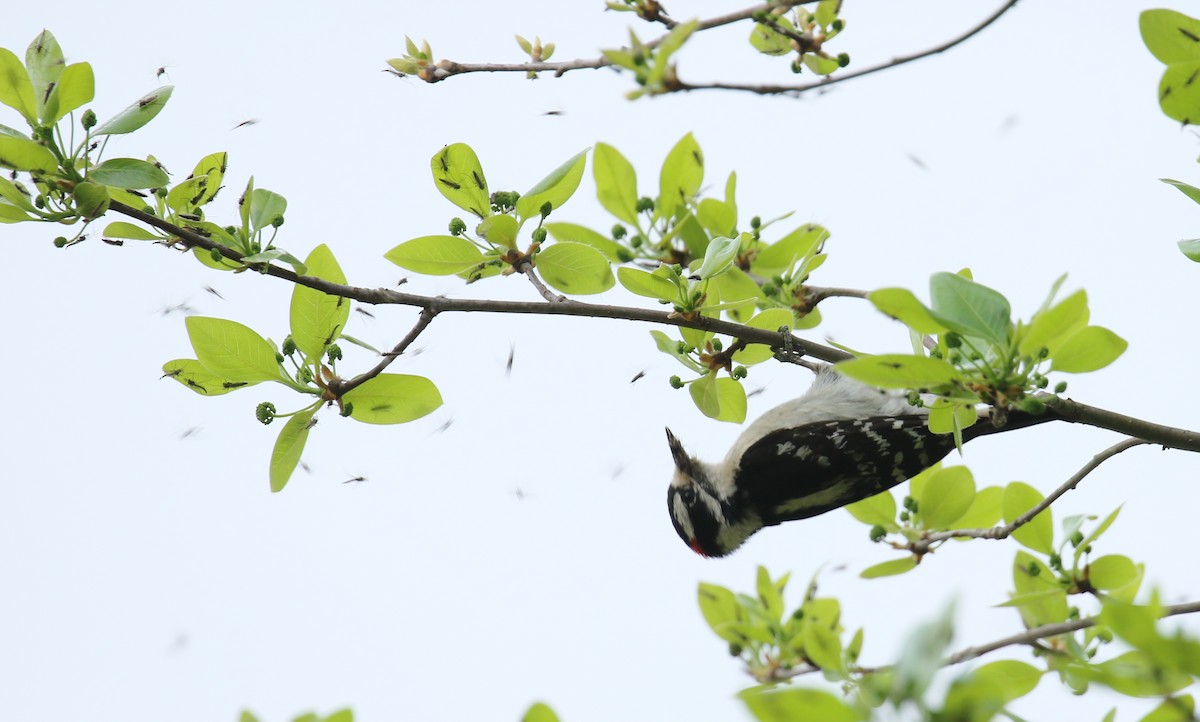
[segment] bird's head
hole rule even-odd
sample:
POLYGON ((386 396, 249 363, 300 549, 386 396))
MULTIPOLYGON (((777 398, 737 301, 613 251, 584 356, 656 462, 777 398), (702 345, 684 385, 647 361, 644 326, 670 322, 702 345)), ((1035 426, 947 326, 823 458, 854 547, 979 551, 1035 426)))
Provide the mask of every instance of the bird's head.
POLYGON ((668 507, 675 530, 683 541, 696 553, 705 557, 720 557, 730 554, 763 525, 757 516, 730 503, 734 490, 729 480, 723 479, 723 467, 702 462, 687 454, 678 438, 667 428, 666 433, 676 469, 668 488, 668 507))

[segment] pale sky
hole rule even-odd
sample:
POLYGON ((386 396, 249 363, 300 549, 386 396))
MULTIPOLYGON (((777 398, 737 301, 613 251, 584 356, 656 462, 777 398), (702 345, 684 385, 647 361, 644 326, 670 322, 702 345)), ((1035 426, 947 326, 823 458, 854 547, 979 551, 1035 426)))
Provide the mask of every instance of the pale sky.
MULTIPOLYGON (((3 225, 8 386, 0 492, 0 706, 11 719, 233 721, 244 707, 269 721, 352 706, 359 720, 515 720, 535 699, 549 702, 566 722, 621 719, 746 720, 734 693, 752 683, 701 619, 694 595, 699 580, 751 592, 756 565, 793 574, 792 605, 816 572, 824 594, 840 597, 846 629, 866 626, 864 665, 893 662, 906 631, 958 599, 957 649, 1019 631, 1017 613, 1004 607, 1015 543, 950 544, 907 576, 866 582, 857 572, 893 556, 843 511, 765 531, 728 559, 699 559, 676 538, 663 503, 672 462, 661 429, 668 424, 697 455, 719 459, 739 429, 705 419, 666 379, 682 369, 655 349, 644 323, 444 314, 391 370, 432 377, 446 406, 412 425, 371 428, 322 412, 299 470, 283 494, 269 493, 266 467, 278 426, 262 427, 252 413, 260 400, 296 408, 281 386, 204 399, 159 376, 163 361, 192 356, 178 303, 283 338, 291 287, 270 277, 220 274, 155 245, 86 243, 65 251, 51 246, 57 227, 3 225)), ((445 144, 465 141, 478 151, 492 188, 524 191, 570 156, 603 140, 634 162, 643 194, 654 195, 661 158, 689 130, 704 148, 712 193, 736 169, 741 217, 783 215, 828 226, 830 259, 812 282, 866 289, 905 285, 924 297, 930 273, 969 267, 1028 317, 1061 272, 1089 292, 1093 319, 1131 342, 1112 368, 1071 381, 1071 397, 1166 424, 1197 428, 1193 322, 1200 269, 1177 253, 1175 241, 1200 235, 1199 209, 1158 177, 1200 183, 1200 140, 1161 115, 1154 100, 1161 67, 1140 44, 1137 3, 1025 1, 971 43, 930 59, 796 100, 712 92, 624 102, 632 81, 602 70, 528 82, 521 75, 465 76, 432 86, 382 73, 385 59, 403 54, 405 34, 431 41, 435 55, 462 61, 519 61, 514 33, 557 43, 556 61, 624 43, 632 14, 604 13, 596 2, 346 3, 315 11, 219 0, 177 12, 146 8, 97 19, 93 5, 70 0, 49 11, 6 16, 0 43, 20 55, 43 26, 55 33, 71 61, 91 61, 97 77, 96 114, 105 119, 168 79, 177 88, 165 111, 143 131, 110 143, 110 156, 157 156, 180 181, 204 154, 229 151, 228 186, 217 206, 230 214, 247 177, 289 198, 279 245, 301 255, 327 242, 355 286, 390 286, 406 275, 410 292, 535 300, 534 290, 517 277, 463 287, 455 278, 420 278, 383 260, 382 253, 408 238, 440 233, 458 212, 433 189, 428 159, 445 144)), ((1125 508, 1099 549, 1141 560, 1169 603, 1200 598, 1192 545, 1197 458, 1140 447, 1108 463, 1054 507, 1055 517, 1125 508)), ((847 2, 848 30, 835 44, 862 66, 939 43, 989 15, 1000 1, 900 3, 847 2)), ((965 455, 981 485, 1023 480, 1047 492, 1118 437, 1066 424, 974 442, 965 455)), ((788 82, 786 63, 754 57, 743 26, 700 38, 679 57, 683 78, 788 82)), ((813 337, 872 351, 906 351, 907 334, 858 301, 832 299, 813 337)), ((1016 711, 1037 719, 1099 719, 1116 698, 1099 689, 1075 700, 1050 677, 1016 711)), ((801 392, 808 372, 766 363, 750 373, 750 417, 801 392)), ((417 316, 410 308, 375 308, 375 321, 353 314, 349 332, 380 346, 395 344, 417 316)), ((590 162, 583 186, 555 220, 612 225, 594 198, 590 162)), ((676 19, 725 13, 741 6, 711 1, 669 4, 676 19)), ((597 301, 636 305, 644 301, 615 290, 597 301)), ((374 361, 359 353, 343 369, 365 369, 374 361)), ((1122 720, 1145 708, 1122 701, 1122 720)), ((1031 659, 1012 648, 990 658, 1031 659)))

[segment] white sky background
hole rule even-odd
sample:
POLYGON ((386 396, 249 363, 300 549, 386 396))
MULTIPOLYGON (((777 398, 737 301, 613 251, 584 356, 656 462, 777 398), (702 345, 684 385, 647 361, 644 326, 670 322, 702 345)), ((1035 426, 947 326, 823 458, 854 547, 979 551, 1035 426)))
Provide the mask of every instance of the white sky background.
MULTIPOLYGON (((840 512, 762 532, 727 560, 699 559, 675 537, 663 504, 671 463, 661 428, 670 424, 695 454, 719 458, 739 429, 705 419, 665 380, 682 369, 654 349, 645 326, 611 321, 444 314, 390 371, 431 375, 447 404, 413 425, 368 428, 323 411, 299 470, 283 494, 268 493, 267 460, 279 426, 261 427, 252 412, 262 399, 292 410, 295 400, 269 387, 206 400, 158 377, 164 360, 191 356, 181 315, 159 311, 180 302, 282 339, 291 287, 268 277, 220 274, 153 245, 87 243, 66 251, 53 248, 54 226, 0 226, 8 271, 1 287, 8 380, 0 478, 0 706, 11 719, 232 720, 245 707, 269 721, 351 705, 359 720, 515 720, 534 699, 548 700, 565 720, 745 718, 732 694, 752 683, 703 623, 694 599, 700 579, 750 592, 756 564, 794 575, 791 602, 819 569, 824 593, 841 598, 845 627, 867 626, 864 664, 892 662, 906 630, 959 599, 958 648, 1018 631, 1016 613, 995 608, 1010 587, 1011 542, 950 545, 906 576, 865 583, 856 573, 894 555, 867 541, 867 528, 840 512)), ((90 60, 98 77, 97 113, 103 120, 156 86, 155 69, 165 64, 176 94, 146 130, 110 143, 110 157, 155 155, 181 180, 205 153, 231 152, 221 208, 230 213, 248 175, 290 200, 279 244, 299 255, 328 242, 354 285, 388 287, 407 274, 409 292, 533 300, 522 279, 493 279, 464 289, 455 278, 417 278, 381 259, 397 242, 442 231, 458 211, 433 189, 428 159, 446 143, 465 141, 478 151, 492 188, 525 190, 578 150, 605 140, 634 161, 643 194, 654 196, 661 157, 682 134, 693 130, 705 153, 711 190, 738 171, 740 214, 821 222, 833 233, 817 285, 908 286, 924 296, 929 273, 968 266, 1028 316, 1060 273, 1072 272, 1065 290, 1088 288, 1094 319, 1130 340, 1130 351, 1109 370, 1070 381, 1075 399, 1165 423, 1197 428, 1191 319, 1199 271, 1174 246, 1200 229, 1196 206, 1156 178, 1197 179, 1198 139, 1161 115, 1154 98, 1161 69, 1137 37, 1138 3, 1025 1, 977 39, 949 53, 799 100, 709 92, 626 103, 631 81, 600 70, 529 82, 519 75, 459 77, 433 86, 380 73, 385 59, 403 54, 403 35, 429 39, 437 56, 464 61, 520 60, 512 33, 554 41, 562 60, 621 43, 633 15, 601 12, 597 2, 342 3, 322 12, 219 0, 177 13, 147 9, 101 20, 74 1, 37 16, 7 14, 0 43, 20 54, 43 26, 53 30, 71 61, 90 60)), ((1097 549, 1143 560, 1170 603, 1200 597, 1191 544, 1197 459, 1142 447, 1109 462, 1055 507, 1055 516, 1126 509, 1097 549)), ((978 22, 999 1, 847 4, 848 31, 835 42, 860 66, 936 44, 978 22)), ((1023 479, 1048 492, 1116 436, 1067 424, 975 442, 966 455, 981 485, 1023 479)), ((684 79, 790 80, 784 63, 755 56, 742 26, 700 38, 679 58, 684 79)), ((832 299, 817 333, 869 351, 906 350, 906 333, 856 302, 832 299)), ((1078 701, 1047 679, 1024 712, 1035 718, 1099 719, 1115 698, 1099 689, 1078 701)), ((809 382, 803 370, 766 364, 751 371, 751 417, 796 394, 809 382)), ((349 331, 380 346, 393 344, 416 319, 412 309, 381 308, 373 322, 353 313, 349 331)), ((611 226, 594 199, 590 163, 583 187, 555 219, 611 226)), ((667 7, 680 19, 726 13, 738 3, 676 1, 667 7)), ((342 370, 365 369, 373 360, 359 353, 342 370)), ((600 301, 641 303, 615 291, 600 301)))

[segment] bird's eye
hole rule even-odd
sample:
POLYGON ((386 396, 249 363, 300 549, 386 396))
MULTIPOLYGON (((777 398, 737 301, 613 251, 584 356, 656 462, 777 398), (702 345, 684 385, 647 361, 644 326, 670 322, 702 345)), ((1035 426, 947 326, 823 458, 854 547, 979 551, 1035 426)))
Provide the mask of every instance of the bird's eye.
POLYGON ((697 497, 695 489, 691 487, 686 487, 679 491, 682 501, 688 506, 693 506, 697 501, 697 497))

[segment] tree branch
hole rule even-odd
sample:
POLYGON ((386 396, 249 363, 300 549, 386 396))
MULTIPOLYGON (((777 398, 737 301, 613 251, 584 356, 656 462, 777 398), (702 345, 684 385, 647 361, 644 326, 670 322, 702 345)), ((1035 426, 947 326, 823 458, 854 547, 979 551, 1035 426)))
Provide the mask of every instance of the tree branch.
POLYGON ((793 85, 779 84, 767 84, 761 85, 730 83, 689 84, 680 81, 675 88, 681 91, 706 90, 732 90, 750 92, 763 95, 788 95, 796 97, 808 91, 825 88, 838 83, 876 73, 947 51, 970 39, 991 25, 1017 4, 1018 0, 1008 0, 999 9, 963 34, 938 46, 915 54, 898 57, 883 63, 810 83, 793 85))
POLYGON ((409 347, 428 326, 436 316, 438 312, 424 307, 420 312, 417 322, 405 337, 389 352, 383 354, 383 359, 373 368, 348 380, 335 382, 330 384, 330 390, 339 398, 369 380, 377 376, 409 347))
MULTIPOLYGON (((414 306, 434 312, 474 312, 572 316, 616 319, 698 329, 728 336, 753 344, 763 344, 776 351, 785 349, 784 336, 774 330, 760 329, 704 316, 691 317, 643 308, 586 303, 571 299, 553 303, 543 301, 523 302, 433 297, 404 293, 385 288, 370 289, 334 283, 319 278, 300 275, 289 269, 264 263, 243 264, 265 275, 364 303, 414 306)), ((1165 426, 1051 396, 1045 400, 1064 420, 1111 430, 1169 448, 1200 452, 1200 432, 1165 426)), ((153 215, 113 200, 110 209, 170 234, 185 246, 215 251, 231 261, 242 263, 241 254, 189 229, 179 227, 153 215)), ((788 343, 794 351, 831 363, 850 359, 853 355, 788 333, 788 343)))
POLYGON ((1150 443, 1142 439, 1133 438, 1124 440, 1093 456, 1088 462, 1066 481, 1040 502, 1007 525, 985 529, 964 529, 933 533, 924 538, 905 547, 917 554, 929 553, 931 545, 955 538, 1003 539, 1008 537, 1019 528, 1028 523, 1067 492, 1074 489, 1083 479, 1107 460, 1133 447, 1150 443))

